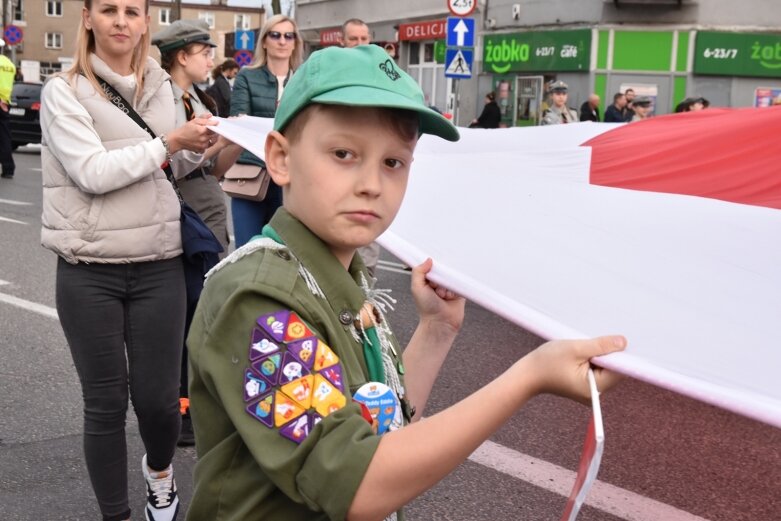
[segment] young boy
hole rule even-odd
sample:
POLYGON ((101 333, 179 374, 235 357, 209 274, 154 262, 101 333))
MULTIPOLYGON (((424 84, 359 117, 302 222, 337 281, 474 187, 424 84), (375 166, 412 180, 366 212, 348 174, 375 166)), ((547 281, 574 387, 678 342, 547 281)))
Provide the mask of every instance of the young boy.
MULTIPOLYGON (((284 188, 284 203, 263 233, 218 266, 208 280, 189 338, 192 373, 190 392, 199 461, 195 473, 195 492, 188 520, 392 519, 403 505, 441 480, 531 397, 546 391, 584 400, 589 396, 586 375, 591 357, 622 349, 625 342, 621 337, 549 343, 520 360, 489 385, 445 411, 420 421, 433 382, 463 320, 464 300, 425 279, 433 264, 429 259, 412 271, 412 292, 421 320, 403 356, 384 316, 386 296, 368 286, 364 264, 354 250, 376 239, 391 223, 401 205, 419 133, 431 133, 455 142, 459 132, 444 118, 426 107, 419 86, 393 63, 381 48, 369 45, 350 49, 332 48, 313 53, 287 85, 266 144, 266 165, 275 182, 284 188)), ((615 375, 597 370, 601 390, 615 383, 615 375)))

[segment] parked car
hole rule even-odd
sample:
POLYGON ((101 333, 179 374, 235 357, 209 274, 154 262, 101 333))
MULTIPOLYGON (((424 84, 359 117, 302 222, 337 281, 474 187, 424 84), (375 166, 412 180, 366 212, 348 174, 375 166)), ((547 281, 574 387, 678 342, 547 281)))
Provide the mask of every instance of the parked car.
POLYGON ((10 129, 13 149, 32 143, 37 144, 41 142, 41 131, 39 115, 40 111, 42 84, 36 83, 18 82, 13 85, 9 115, 10 129))

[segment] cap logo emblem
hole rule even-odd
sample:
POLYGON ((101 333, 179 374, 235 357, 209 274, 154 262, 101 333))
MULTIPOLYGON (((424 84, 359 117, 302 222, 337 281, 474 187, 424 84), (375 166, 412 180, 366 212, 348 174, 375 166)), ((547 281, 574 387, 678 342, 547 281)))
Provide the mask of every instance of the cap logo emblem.
POLYGON ((392 81, 396 81, 400 78, 400 74, 395 70, 392 59, 388 59, 379 65, 379 67, 392 81))

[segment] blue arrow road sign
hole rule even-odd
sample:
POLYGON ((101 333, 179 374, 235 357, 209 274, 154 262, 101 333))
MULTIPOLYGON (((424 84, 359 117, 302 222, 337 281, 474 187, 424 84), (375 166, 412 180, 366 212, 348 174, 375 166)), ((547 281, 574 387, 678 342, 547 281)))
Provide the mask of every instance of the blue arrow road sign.
POLYGON ((254 51, 255 45, 255 31, 245 30, 243 31, 235 31, 235 39, 234 46, 237 51, 242 50, 254 51))
POLYGON ((446 43, 448 47, 474 47, 475 35, 475 18, 447 17, 447 32, 446 43))
POLYGON ((445 76, 451 78, 471 78, 472 74, 473 54, 473 50, 469 49, 453 48, 448 48, 446 51, 446 62, 445 76))

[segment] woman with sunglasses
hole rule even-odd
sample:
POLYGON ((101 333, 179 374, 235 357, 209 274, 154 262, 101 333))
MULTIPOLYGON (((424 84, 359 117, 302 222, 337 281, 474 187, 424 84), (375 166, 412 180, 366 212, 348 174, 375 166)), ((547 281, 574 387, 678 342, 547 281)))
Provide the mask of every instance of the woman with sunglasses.
MULTIPOLYGON (((253 63, 241 70, 235 80, 231 101, 231 116, 244 115, 273 118, 285 85, 293 72, 301 64, 303 42, 298 32, 295 22, 287 16, 275 15, 269 19, 261 29, 253 63)), ((265 199, 259 202, 232 197, 231 205, 236 249, 241 247, 255 235, 260 234, 263 226, 268 223, 275 211, 282 205, 282 189, 271 181, 265 199)), ((241 164, 250 164, 265 168, 265 163, 260 158, 244 150, 237 162, 241 164)))

